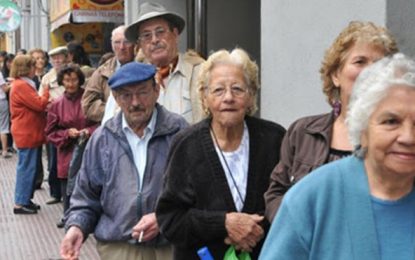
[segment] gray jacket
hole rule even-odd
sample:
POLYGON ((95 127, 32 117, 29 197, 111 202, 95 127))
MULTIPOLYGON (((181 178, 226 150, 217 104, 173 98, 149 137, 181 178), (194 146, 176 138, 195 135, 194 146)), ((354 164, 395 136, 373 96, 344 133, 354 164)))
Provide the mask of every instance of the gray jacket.
MULTIPOLYGON (((70 208, 65 214, 66 228, 75 225, 83 231, 85 239, 89 233, 94 232, 96 239, 100 241, 128 241, 131 237, 132 229, 143 215, 155 212, 156 203, 162 189, 164 171, 167 157, 172 140, 176 133, 188 125, 184 118, 168 111, 160 105, 156 105, 158 114, 154 133, 149 142, 148 146, 147 163, 141 192, 138 191, 139 183, 139 176, 133 161, 133 155, 121 125, 122 114, 120 113, 95 131, 88 143, 83 156, 83 162, 76 181, 76 185, 72 195, 70 208)), ((167 243, 160 235, 151 241, 147 242, 149 246, 167 243)))

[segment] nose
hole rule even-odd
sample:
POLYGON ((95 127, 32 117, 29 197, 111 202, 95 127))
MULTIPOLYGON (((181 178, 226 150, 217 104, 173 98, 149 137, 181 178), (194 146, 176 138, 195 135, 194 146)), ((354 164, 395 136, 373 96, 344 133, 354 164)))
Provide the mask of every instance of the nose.
POLYGON ((411 123, 407 122, 409 123, 404 124, 402 128, 399 136, 398 139, 399 142, 406 145, 415 145, 415 125, 412 121, 411 123))
POLYGON ((138 94, 137 93, 133 93, 135 94, 132 94, 131 100, 131 104, 134 106, 138 105, 142 102, 140 102, 140 98, 138 94))
POLYGON ((223 99, 227 101, 232 100, 233 100, 234 97, 230 88, 225 88, 225 92, 223 94, 223 99))

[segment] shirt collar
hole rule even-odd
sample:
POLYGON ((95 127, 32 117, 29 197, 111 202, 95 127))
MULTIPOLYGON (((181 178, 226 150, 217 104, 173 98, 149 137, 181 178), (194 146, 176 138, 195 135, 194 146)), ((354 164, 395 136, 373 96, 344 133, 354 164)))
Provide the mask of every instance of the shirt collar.
MULTIPOLYGON (((155 128, 157 116, 158 113, 156 107, 154 107, 153 112, 151 118, 144 131, 144 135, 140 138, 144 138, 148 134, 153 135, 155 128)), ((124 113, 122 113, 122 128, 125 134, 126 131, 133 133, 135 132, 131 129, 126 120, 124 113)))
POLYGON ((29 84, 29 85, 35 89, 36 89, 36 85, 34 81, 31 79, 27 77, 22 77, 20 78, 29 84))

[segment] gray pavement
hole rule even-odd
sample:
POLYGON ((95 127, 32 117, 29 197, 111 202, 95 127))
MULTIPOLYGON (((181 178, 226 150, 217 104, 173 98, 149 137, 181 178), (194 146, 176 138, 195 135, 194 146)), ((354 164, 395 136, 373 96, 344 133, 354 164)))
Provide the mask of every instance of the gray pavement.
MULTIPOLYGON (((5 260, 26 260, 31 259, 35 260, 60 259, 59 250, 59 246, 65 230, 56 228, 56 223, 62 215, 62 203, 51 205, 46 205, 46 201, 50 200, 47 180, 42 183, 42 189, 36 191, 33 201, 41 206, 41 210, 35 215, 13 215, 15 178, 15 172, 17 161, 17 156, 15 153, 12 158, 6 159, 0 157, 0 255, 0 259, 5 260)), ((80 259, 94 260, 99 258, 96 252, 94 238, 91 235, 82 246, 80 259)))

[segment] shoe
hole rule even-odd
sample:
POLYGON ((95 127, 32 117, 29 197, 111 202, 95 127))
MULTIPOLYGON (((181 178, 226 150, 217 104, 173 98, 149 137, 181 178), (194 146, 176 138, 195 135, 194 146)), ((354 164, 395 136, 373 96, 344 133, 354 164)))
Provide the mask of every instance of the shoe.
POLYGON ((30 201, 30 204, 25 206, 28 208, 35 209, 37 210, 41 210, 39 209, 41 208, 39 204, 33 203, 35 202, 30 201))
POLYGON ((13 147, 9 147, 8 150, 8 152, 13 153, 17 153, 17 152, 13 147))
POLYGON ((65 224, 65 223, 63 219, 60 219, 59 222, 57 222, 56 226, 59 228, 64 228, 65 224))
POLYGON ((46 204, 50 205, 59 203, 62 201, 60 199, 56 198, 52 198, 52 199, 46 202, 46 204))
POLYGON ((11 158, 12 156, 12 154, 8 152, 4 153, 2 153, 2 157, 5 159, 11 158))
POLYGON ((32 208, 30 208, 26 206, 22 206, 17 208, 16 207, 13 209, 13 213, 16 214, 37 214, 37 210, 32 208))

